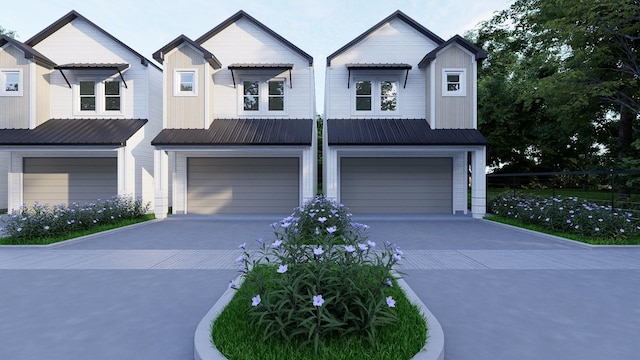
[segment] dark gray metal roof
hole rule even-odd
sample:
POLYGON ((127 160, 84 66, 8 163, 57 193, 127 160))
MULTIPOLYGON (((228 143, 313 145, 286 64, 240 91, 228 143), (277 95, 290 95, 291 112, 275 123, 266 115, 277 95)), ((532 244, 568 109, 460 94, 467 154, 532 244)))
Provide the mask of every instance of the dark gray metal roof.
POLYGON ((25 58, 28 59, 34 60, 36 63, 51 69, 56 65, 53 61, 34 49, 30 46, 10 37, 5 35, 0 35, 0 47, 1 47, 8 43, 14 46, 20 50, 25 54, 25 58))
POLYGON ((489 141, 476 129, 431 129, 426 119, 327 119, 327 125, 328 145, 487 145, 489 141))
POLYGON ((21 146, 60 145, 85 145, 108 146, 125 146, 128 139, 147 123, 147 119, 50 119, 34 129, 0 129, 0 145, 9 146, 21 146))
POLYGON ((184 43, 188 44, 203 54, 203 58, 209 63, 212 68, 217 69, 221 69, 221 63, 212 53, 205 49, 203 47, 184 35, 180 35, 175 39, 153 54, 153 58, 162 64, 164 60, 164 55, 173 49, 184 43))
POLYGON ((294 65, 289 63, 238 63, 234 64, 228 65, 228 69, 232 70, 233 69, 292 69, 294 65))
POLYGON ((469 51, 474 54, 476 60, 482 60, 487 58, 488 54, 483 50, 470 42, 459 35, 455 35, 450 39, 443 43, 430 52, 419 62, 418 67, 423 68, 425 67, 436 58, 437 53, 452 43, 456 43, 469 51))
POLYGON ((128 68, 131 65, 124 63, 70 63, 68 64, 64 64, 55 66, 55 69, 63 69, 63 70, 67 69, 90 70, 100 69, 109 70, 113 70, 122 71, 128 68))
POLYGON ((346 65, 348 69, 410 69, 413 67, 409 64, 401 63, 351 63, 346 65))
POLYGON ((215 119, 209 129, 165 129, 152 141, 152 145, 159 146, 172 146, 181 145, 185 146, 226 145, 311 145, 313 133, 313 119, 301 119, 253 118, 251 119, 215 119))

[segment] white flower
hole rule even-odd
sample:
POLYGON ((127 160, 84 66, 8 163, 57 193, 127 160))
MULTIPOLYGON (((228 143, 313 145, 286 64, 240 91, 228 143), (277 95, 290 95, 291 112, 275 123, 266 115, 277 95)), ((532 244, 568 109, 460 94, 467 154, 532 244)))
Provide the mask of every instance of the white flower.
POLYGON ((282 274, 287 272, 288 268, 288 266, 286 265, 280 265, 277 270, 278 273, 282 274))
POLYGON ((255 307, 259 305, 261 301, 261 298, 259 294, 252 298, 252 307, 255 307))
POLYGON ((386 298, 386 302, 389 307, 395 307, 396 302, 395 301, 392 297, 393 296, 389 296, 387 297, 386 298))
POLYGON ((351 245, 347 245, 346 247, 345 245, 345 250, 347 253, 351 253, 355 251, 355 247, 351 245))
POLYGON ((324 251, 321 246, 317 248, 314 248, 313 253, 314 251, 314 255, 319 256, 323 254, 324 252, 324 251))
POLYGON ((367 243, 370 248, 372 248, 376 246, 376 243, 372 241, 368 240, 367 239, 367 243))
POLYGON ((324 300, 322 296, 323 295, 316 295, 318 296, 313 296, 313 305, 317 307, 318 307, 322 306, 325 301, 324 300))

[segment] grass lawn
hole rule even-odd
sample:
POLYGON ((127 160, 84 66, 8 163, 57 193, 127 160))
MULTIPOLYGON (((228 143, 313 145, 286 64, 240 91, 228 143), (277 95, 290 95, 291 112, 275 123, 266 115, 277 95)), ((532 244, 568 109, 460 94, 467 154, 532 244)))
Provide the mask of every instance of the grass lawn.
POLYGON ((256 290, 243 284, 212 326, 212 340, 219 351, 229 359, 238 360, 246 359, 279 360, 309 359, 346 360, 401 360, 410 359, 424 346, 426 339, 426 323, 417 306, 410 303, 396 282, 389 290, 396 302, 398 321, 379 330, 378 336, 374 345, 369 344, 366 336, 358 336, 336 337, 325 340, 325 346, 315 355, 313 344, 302 346, 298 343, 288 343, 274 336, 263 340, 263 331, 255 327, 250 321, 248 309, 256 290))
POLYGON ((37 238, 28 240, 20 239, 17 240, 10 237, 0 237, 0 245, 47 245, 70 239, 88 235, 125 226, 134 224, 155 219, 155 214, 147 214, 142 217, 133 219, 127 219, 117 223, 101 225, 89 229, 71 232, 63 235, 52 237, 37 238))

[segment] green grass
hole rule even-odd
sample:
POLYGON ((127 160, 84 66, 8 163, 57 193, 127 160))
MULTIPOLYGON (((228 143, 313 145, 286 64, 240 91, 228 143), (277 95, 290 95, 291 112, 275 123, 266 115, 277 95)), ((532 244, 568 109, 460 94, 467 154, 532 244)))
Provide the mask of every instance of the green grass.
POLYGON ((587 237, 574 234, 555 231, 538 225, 526 224, 519 220, 493 215, 486 215, 485 219, 501 223, 523 228, 543 233, 561 237, 589 244, 594 245, 640 245, 640 237, 631 238, 622 240, 598 237, 587 237))
POLYGON ((372 347, 365 336, 336 337, 325 340, 325 347, 316 355, 312 344, 302 348, 299 344, 290 344, 278 338, 272 337, 264 340, 261 330, 251 324, 247 311, 255 290, 243 285, 237 292, 234 297, 215 321, 212 327, 212 339, 219 351, 227 358, 233 360, 252 360, 256 359, 267 360, 323 359, 330 360, 403 360, 412 358, 425 345, 427 328, 426 322, 416 305, 411 304, 396 283, 391 289, 391 294, 396 301, 398 320, 395 324, 380 329, 376 342, 372 347))
POLYGON ((142 217, 133 219, 128 219, 112 224, 100 225, 89 229, 71 232, 63 235, 52 237, 39 238, 26 240, 22 239, 17 240, 10 237, 6 237, 0 238, 0 245, 46 245, 55 243, 70 239, 93 234, 96 233, 138 223, 155 219, 155 214, 147 214, 142 217))

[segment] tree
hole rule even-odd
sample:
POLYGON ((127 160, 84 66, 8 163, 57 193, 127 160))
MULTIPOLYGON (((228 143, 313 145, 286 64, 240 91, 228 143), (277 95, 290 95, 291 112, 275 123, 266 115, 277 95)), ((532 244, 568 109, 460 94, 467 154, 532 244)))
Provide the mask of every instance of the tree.
POLYGON ((12 38, 16 38, 16 32, 11 30, 8 30, 3 27, 0 24, 0 35, 4 35, 8 36, 12 38))

